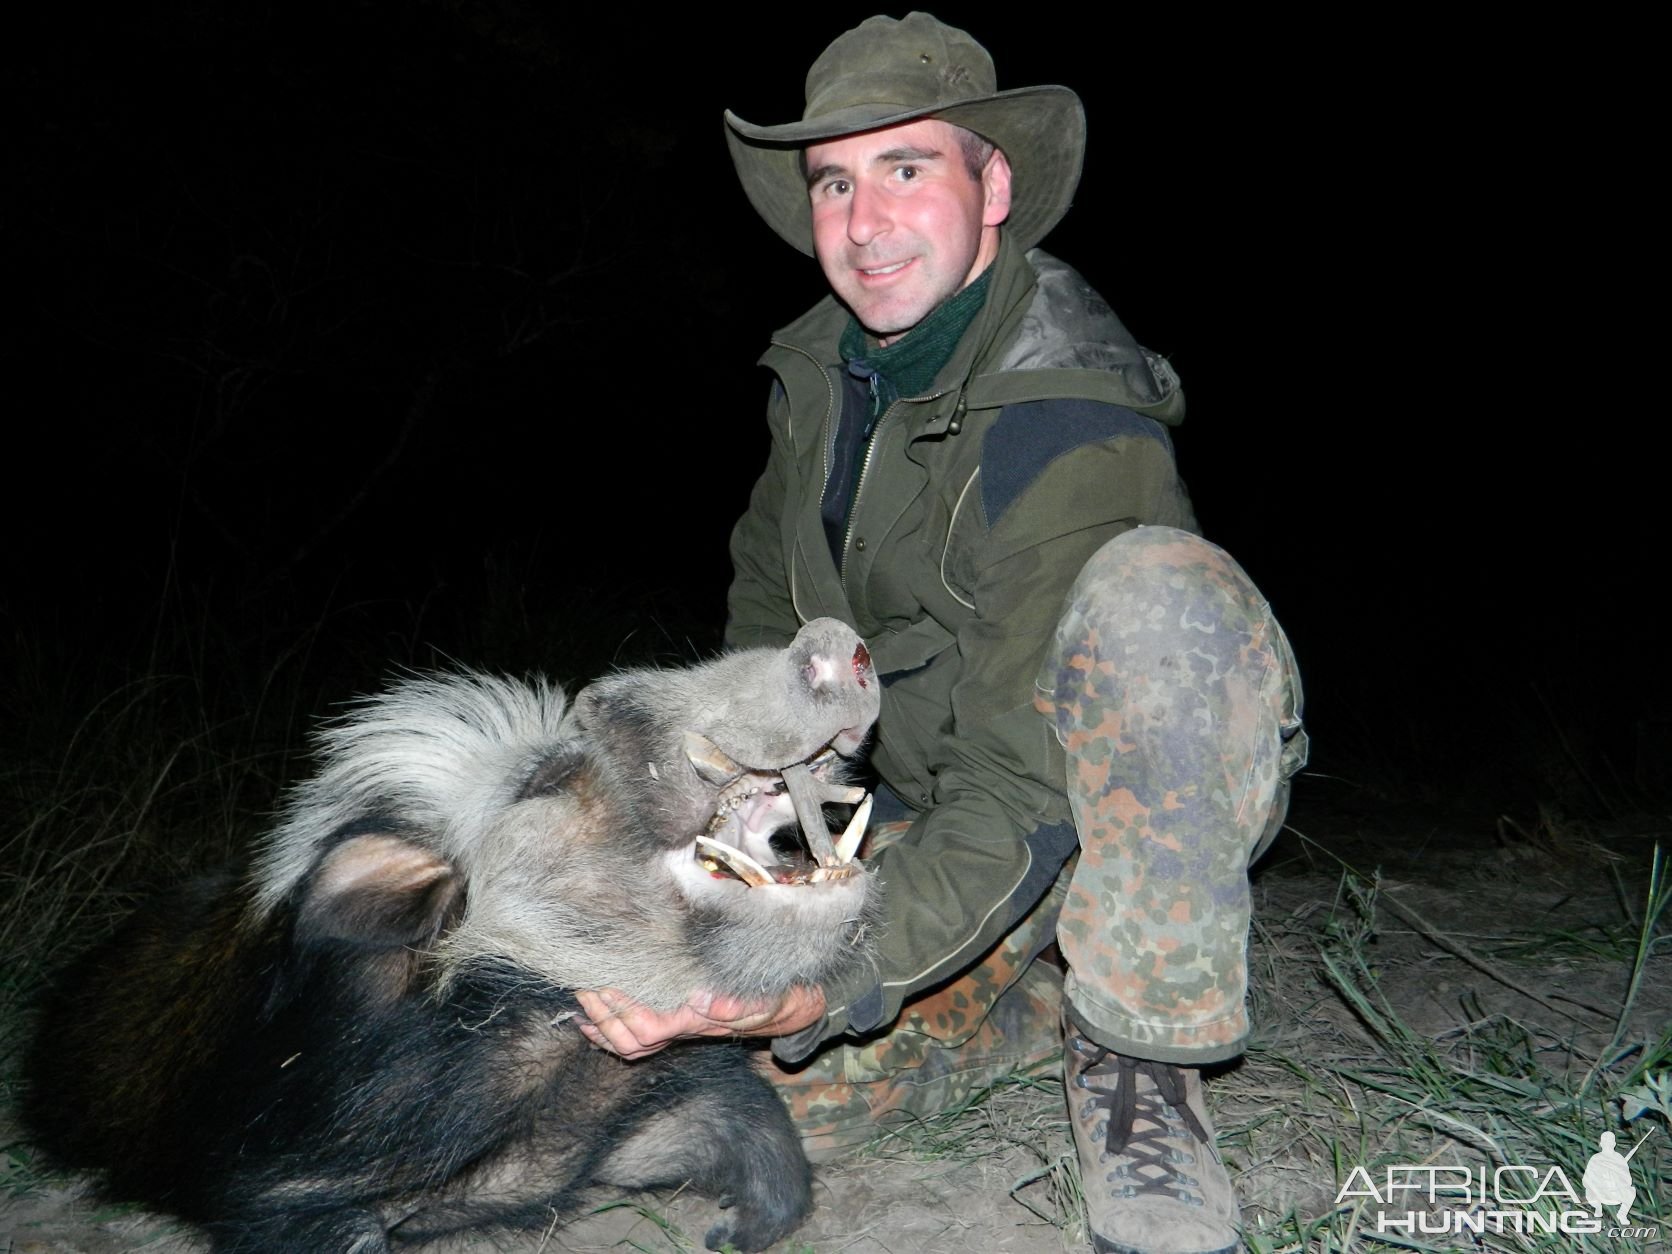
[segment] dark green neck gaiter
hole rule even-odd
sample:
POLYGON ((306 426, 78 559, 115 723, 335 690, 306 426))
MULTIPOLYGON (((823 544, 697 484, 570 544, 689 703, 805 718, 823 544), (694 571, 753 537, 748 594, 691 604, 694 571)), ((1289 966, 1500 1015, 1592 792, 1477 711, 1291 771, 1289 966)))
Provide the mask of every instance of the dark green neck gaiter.
POLYGON ((871 344, 857 320, 851 318, 839 344, 845 362, 863 361, 887 385, 888 399, 882 400, 879 409, 898 396, 915 396, 927 392, 984 302, 992 274, 991 265, 977 279, 947 299, 916 326, 887 348, 871 344))

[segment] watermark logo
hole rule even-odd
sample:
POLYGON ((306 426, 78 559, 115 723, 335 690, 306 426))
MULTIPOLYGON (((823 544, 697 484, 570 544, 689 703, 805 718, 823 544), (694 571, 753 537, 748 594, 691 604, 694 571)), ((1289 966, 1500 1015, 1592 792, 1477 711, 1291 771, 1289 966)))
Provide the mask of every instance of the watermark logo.
POLYGON ((1336 1205, 1353 1204, 1375 1208, 1375 1232, 1409 1236, 1550 1235, 1600 1235, 1655 1240, 1659 1235, 1659 1225, 1631 1226, 1629 1213, 1637 1198, 1629 1161, 1653 1132, 1653 1127, 1626 1155, 1618 1153, 1614 1133, 1603 1131, 1581 1177, 1581 1193, 1559 1165, 1508 1164, 1490 1168, 1404 1164, 1383 1167, 1379 1181, 1365 1166, 1354 1166, 1336 1197, 1336 1205))
POLYGON ((1627 1154, 1622 1156, 1614 1148, 1616 1139, 1613 1132, 1604 1130, 1599 1139, 1600 1150, 1589 1159, 1582 1178, 1586 1202, 1595 1207, 1599 1216, 1603 1208, 1618 1208, 1616 1217, 1620 1225, 1628 1224, 1630 1208, 1637 1193, 1631 1181, 1629 1161, 1641 1146, 1648 1134, 1627 1154))

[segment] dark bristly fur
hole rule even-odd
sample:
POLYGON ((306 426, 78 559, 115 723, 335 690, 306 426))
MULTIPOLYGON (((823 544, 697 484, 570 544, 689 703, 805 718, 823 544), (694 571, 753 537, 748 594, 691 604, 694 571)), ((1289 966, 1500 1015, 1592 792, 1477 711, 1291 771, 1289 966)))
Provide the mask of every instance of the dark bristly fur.
POLYGON ((707 1241, 757 1251, 793 1230, 810 1210, 810 1171, 779 1099, 733 1044, 681 1044, 634 1064, 591 1048, 576 1030, 574 988, 616 985, 654 1005, 693 987, 749 996, 827 977, 864 956, 870 885, 863 873, 837 883, 753 888, 684 867, 717 799, 683 756, 685 732, 726 739, 727 752, 776 756, 744 764, 767 771, 802 760, 830 741, 851 751, 876 717, 875 675, 851 631, 825 620, 808 626, 787 651, 754 650, 682 672, 630 672, 594 686, 567 712, 556 690, 474 675, 411 680, 368 702, 325 736, 321 773, 297 790, 248 880, 207 876, 153 902, 56 980, 28 1066, 24 1116, 41 1145, 69 1164, 99 1171, 108 1190, 201 1224, 223 1251, 382 1251, 477 1227, 547 1227, 593 1186, 688 1185, 731 1208, 707 1241))

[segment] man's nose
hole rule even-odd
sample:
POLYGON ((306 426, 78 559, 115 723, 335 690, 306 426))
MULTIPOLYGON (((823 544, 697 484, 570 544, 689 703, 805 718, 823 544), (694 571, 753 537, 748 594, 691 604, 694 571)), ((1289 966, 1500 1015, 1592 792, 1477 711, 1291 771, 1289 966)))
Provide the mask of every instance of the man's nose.
POLYGON ((875 237, 886 232, 891 223, 884 194, 867 180, 856 180, 850 199, 847 233, 851 242, 858 246, 868 245, 875 237))

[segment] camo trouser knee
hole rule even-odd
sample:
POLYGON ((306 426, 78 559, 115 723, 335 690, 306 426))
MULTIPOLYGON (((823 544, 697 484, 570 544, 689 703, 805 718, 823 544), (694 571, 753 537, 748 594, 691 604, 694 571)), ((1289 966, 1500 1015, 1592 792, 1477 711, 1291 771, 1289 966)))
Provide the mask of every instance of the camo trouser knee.
POLYGON ((1275 838, 1287 810, 1289 779, 1306 760, 1300 681, 1289 644, 1265 600, 1235 561, 1218 548, 1186 532, 1157 527, 1129 531, 1093 555, 1070 592, 1054 650, 1039 679, 1037 701, 1068 753, 1068 793, 1082 849, 1057 929, 1069 973, 1065 990, 1071 1013, 1085 1033, 1106 1047, 1143 1058, 1196 1065, 1236 1056, 1248 1034, 1246 950, 1251 911, 1247 867, 1275 838))
MULTIPOLYGON (((795 1072, 763 1057, 763 1070, 780 1089, 814 1158, 865 1142, 893 1123, 950 1108, 1008 1073, 1048 1071, 1060 1058, 1060 982, 1055 970, 1033 960, 1055 932, 1071 970, 1067 982, 1071 1011, 1085 1033, 1110 1048, 1145 1058, 1197 1064, 1235 1056, 1246 1036, 1246 945, 1251 909, 1246 867, 1275 837, 1287 808, 1288 780, 1306 760, 1299 677, 1286 638, 1254 585, 1227 554, 1193 535, 1168 528, 1139 528, 1108 543, 1088 562, 1067 599, 1055 643, 1039 678, 1035 705, 1052 723, 1068 757, 1067 789, 1083 851, 1043 901, 965 976, 907 1003, 893 1030, 867 1043, 837 1041, 795 1072)), ((874 848, 906 830, 903 822, 873 829, 874 848)))
MULTIPOLYGON (((790 1068, 763 1052, 758 1064, 786 1102, 810 1158, 817 1161, 865 1143, 892 1128, 959 1106, 1007 1075, 1054 1074, 1061 1061, 1062 976, 1054 967, 1033 960, 1053 940, 1055 923, 1068 883, 1066 874, 1028 915, 963 976, 907 1002, 888 1033, 862 1042, 840 1039, 830 1043, 807 1062, 790 1068)), ((910 822, 878 824, 867 839, 873 852, 905 834, 910 822)))

